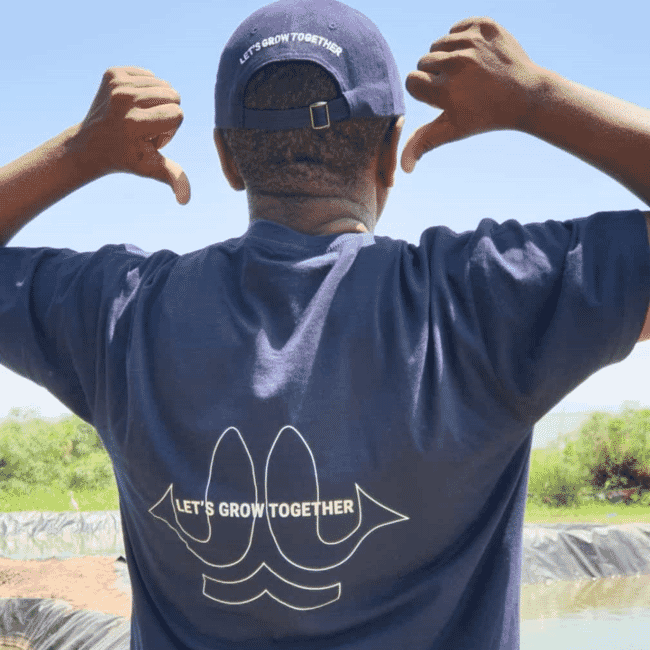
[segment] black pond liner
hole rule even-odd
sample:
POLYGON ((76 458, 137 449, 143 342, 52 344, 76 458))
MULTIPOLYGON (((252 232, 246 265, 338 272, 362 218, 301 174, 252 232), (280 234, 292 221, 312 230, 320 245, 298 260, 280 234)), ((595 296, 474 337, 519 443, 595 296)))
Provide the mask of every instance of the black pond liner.
MULTIPOLYGON (((0 557, 19 560, 67 559, 73 557, 98 556, 114 556, 116 587, 129 592, 130 584, 126 563, 119 510, 91 512, 26 512, 0 513, 0 557)), ((22 650, 91 650, 130 650, 130 619, 94 611, 75 610, 63 600, 23 598, 0 599, 0 649, 3 645, 22 650)))
MULTIPOLYGON (((650 524, 603 525, 597 524, 557 524, 553 525, 528 525, 524 526, 522 582, 530 584, 562 580, 577 580, 650 574, 650 524)), ((116 587, 130 591, 119 511, 77 513, 71 512, 58 513, 36 512, 0 513, 0 556, 19 560, 115 555, 116 587)), ((0 600, 0 644, 23 650, 87 650, 130 650, 130 619, 92 611, 74 610, 63 600, 15 598, 0 600)))
POLYGON ((63 600, 27 599, 0 599, 0 648, 4 645, 23 650, 48 650, 55 648, 62 650, 80 650, 80 648, 98 650, 129 650, 130 642, 130 620, 126 618, 87 610, 72 610, 71 606, 63 600))

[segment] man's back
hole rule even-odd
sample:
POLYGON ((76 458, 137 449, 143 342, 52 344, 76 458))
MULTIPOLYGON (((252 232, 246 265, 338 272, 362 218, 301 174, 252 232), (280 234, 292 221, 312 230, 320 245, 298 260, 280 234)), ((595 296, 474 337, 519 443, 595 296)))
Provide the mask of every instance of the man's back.
POLYGON ((612 214, 575 222, 525 226, 484 221, 476 232, 457 235, 442 227, 425 230, 419 247, 369 234, 312 237, 270 222, 254 222, 244 236, 182 257, 165 250, 149 256, 123 247, 105 247, 94 255, 16 255, 16 264, 39 291, 31 302, 31 336, 55 341, 54 330, 67 327, 69 345, 41 348, 39 355, 15 360, 47 374, 47 362, 76 368, 82 391, 60 395, 70 408, 95 424, 113 461, 118 484, 134 603, 133 634, 135 648, 230 647, 229 643, 248 642, 260 647, 313 647, 506 648, 517 648, 522 527, 533 422, 561 396, 602 362, 587 350, 599 349, 606 358, 622 358, 631 346, 615 315, 632 307, 641 319, 646 305, 629 281, 644 251, 642 214, 621 213, 618 249, 637 250, 609 267, 604 281, 627 289, 612 293, 577 322, 570 306, 594 288, 580 283, 578 259, 599 258, 607 245, 598 234, 611 226, 612 214), (84 314, 100 314, 93 330, 84 314), (65 267, 69 283, 55 284, 65 267), (545 372, 562 365, 562 376, 545 372))

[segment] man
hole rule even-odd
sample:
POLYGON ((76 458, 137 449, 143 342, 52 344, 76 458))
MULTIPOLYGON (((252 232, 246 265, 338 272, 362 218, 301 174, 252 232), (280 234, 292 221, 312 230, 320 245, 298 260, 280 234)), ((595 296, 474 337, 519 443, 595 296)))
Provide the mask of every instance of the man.
MULTIPOLYGON (((92 254, 50 249, 0 250, 0 357, 2 363, 39 383, 99 430, 115 468, 133 596, 132 648, 187 648, 517 649, 521 545, 532 428, 537 420, 589 374, 628 355, 637 340, 650 336, 646 317, 650 295, 648 212, 601 213, 575 221, 525 225, 482 220, 476 231, 459 235, 441 226, 425 230, 419 246, 372 235, 394 179, 404 107, 395 64, 385 41, 366 17, 335 1, 282 0, 253 14, 234 33, 222 54, 217 81, 215 142, 229 184, 248 193, 251 223, 245 235, 181 257, 165 250, 148 256, 126 246, 107 246, 92 254)), ((488 18, 462 20, 425 55, 405 82, 411 95, 445 112, 410 137, 400 159, 406 172, 434 146, 493 129, 518 129, 555 144, 605 171, 650 204, 650 112, 562 79, 532 62, 512 36, 488 18)), ((158 153, 183 120, 176 91, 143 68, 109 69, 85 121, 1 170, 3 242, 36 214, 78 187, 108 172, 127 171, 167 182, 182 204, 189 200, 189 183, 179 166, 158 153)))

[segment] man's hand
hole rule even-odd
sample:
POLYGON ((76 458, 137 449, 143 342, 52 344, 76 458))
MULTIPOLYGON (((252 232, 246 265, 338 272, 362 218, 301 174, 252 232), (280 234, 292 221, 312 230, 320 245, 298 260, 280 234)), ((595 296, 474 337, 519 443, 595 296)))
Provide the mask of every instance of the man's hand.
POLYGON ((158 180, 171 186, 179 203, 186 204, 190 198, 190 186, 186 175, 178 164, 160 154, 158 150, 165 146, 172 138, 182 122, 183 114, 180 105, 180 96, 167 82, 157 78, 152 72, 138 67, 114 67, 106 71, 97 94, 87 115, 81 124, 78 136, 100 174, 116 172, 128 172, 158 180))
POLYGON ((480 133, 498 129, 517 128, 519 121, 526 115, 531 95, 539 83, 542 70, 531 61, 514 37, 490 18, 468 18, 451 27, 450 34, 433 43, 428 54, 420 59, 417 70, 408 75, 406 86, 410 94, 417 99, 444 111, 437 119, 415 131, 406 143, 402 156, 402 168, 409 174, 423 154, 440 145, 480 133))
POLYGON ((179 94, 165 82, 158 79, 149 71, 138 68, 110 68, 106 73, 85 121, 73 126, 24 155, 0 168, 0 246, 5 246, 19 230, 41 212, 86 184, 112 172, 124 171, 159 180, 171 186, 179 203, 185 204, 191 199, 188 178, 178 164, 162 156, 159 151, 173 136, 183 120, 179 94))

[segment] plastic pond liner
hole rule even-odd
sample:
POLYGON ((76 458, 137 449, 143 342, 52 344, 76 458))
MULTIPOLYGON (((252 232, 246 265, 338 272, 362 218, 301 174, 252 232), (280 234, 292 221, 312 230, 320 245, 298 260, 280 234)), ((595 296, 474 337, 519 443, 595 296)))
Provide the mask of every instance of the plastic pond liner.
MULTIPOLYGON (((599 524, 556 524, 552 525, 525 525, 523 536, 522 583, 529 584, 650 574, 650 524, 603 525, 599 524)), ((37 560, 79 558, 96 556, 113 557, 114 587, 130 594, 119 510, 98 512, 30 512, 0 513, 0 557, 12 560, 37 560)), ((82 648, 128 650, 130 643, 130 621, 128 616, 118 616, 88 609, 76 609, 61 599, 20 597, 2 598, 4 580, 0 571, 0 650, 75 650, 82 648)), ((98 589, 97 600, 102 597, 98 589)))

